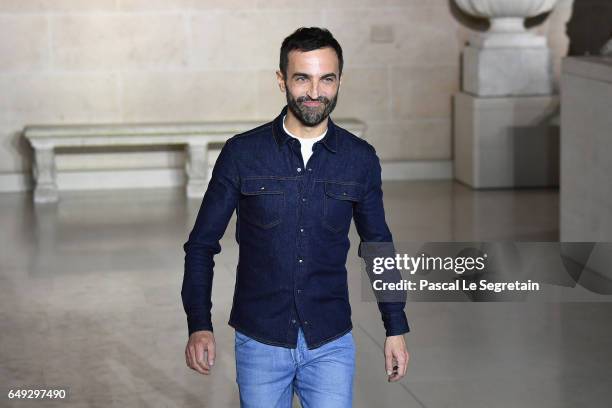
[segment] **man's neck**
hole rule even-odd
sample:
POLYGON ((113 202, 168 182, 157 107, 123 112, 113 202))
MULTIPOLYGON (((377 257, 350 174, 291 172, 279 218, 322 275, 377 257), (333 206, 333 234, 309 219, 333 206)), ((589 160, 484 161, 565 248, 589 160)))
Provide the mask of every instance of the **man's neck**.
POLYGON ((294 135, 301 138, 315 138, 321 135, 326 131, 328 122, 328 118, 324 118, 326 119, 316 126, 312 127, 306 126, 299 121, 290 110, 287 110, 287 113, 284 124, 288 131, 294 135))

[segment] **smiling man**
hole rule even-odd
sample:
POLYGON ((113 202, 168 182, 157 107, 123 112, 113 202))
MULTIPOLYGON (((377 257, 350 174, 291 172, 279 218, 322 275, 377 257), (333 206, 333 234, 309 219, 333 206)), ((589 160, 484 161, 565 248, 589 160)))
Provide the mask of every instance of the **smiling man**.
MULTIPOLYGON (((353 219, 362 242, 393 242, 385 219, 382 197, 380 164, 374 148, 365 141, 334 124, 329 116, 335 107, 341 82, 343 64, 342 49, 328 30, 313 27, 299 29, 284 40, 280 52, 280 69, 276 74, 280 90, 286 94, 287 104, 274 121, 228 139, 216 162, 194 226, 185 245, 185 269, 181 295, 188 320, 189 338, 185 351, 187 365, 201 374, 210 374, 215 361, 216 347, 211 319, 211 297, 214 257, 221 249, 219 242, 233 213, 237 211, 236 240, 240 246, 234 298, 229 323, 235 330, 236 377, 242 407, 290 408, 295 391, 304 408, 351 407, 352 401, 355 353, 345 264, 350 245, 348 234, 353 219)), ((406 373, 408 355, 403 335, 410 330, 404 311, 405 302, 378 302, 386 334, 384 362, 389 381, 399 381, 406 373)))

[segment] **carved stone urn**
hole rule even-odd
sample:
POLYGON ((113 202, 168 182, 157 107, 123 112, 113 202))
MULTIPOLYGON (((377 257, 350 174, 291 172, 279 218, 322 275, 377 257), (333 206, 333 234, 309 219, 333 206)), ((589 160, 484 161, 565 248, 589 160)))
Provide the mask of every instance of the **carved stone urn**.
POLYGON ((486 18, 490 20, 491 26, 487 32, 472 35, 463 55, 463 91, 479 96, 502 96, 551 94, 553 90, 552 81, 552 62, 546 38, 527 31, 524 25, 525 18, 532 17, 552 10, 557 0, 454 0, 462 11, 476 17, 486 18))

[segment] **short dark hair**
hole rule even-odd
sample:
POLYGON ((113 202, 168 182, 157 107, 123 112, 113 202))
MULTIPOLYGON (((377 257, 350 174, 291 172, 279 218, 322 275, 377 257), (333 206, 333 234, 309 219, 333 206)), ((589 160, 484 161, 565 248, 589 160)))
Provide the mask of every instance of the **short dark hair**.
POLYGON ((303 52, 310 51, 327 47, 331 47, 336 52, 339 62, 339 74, 341 75, 343 67, 343 58, 342 49, 339 43, 333 36, 330 31, 324 28, 314 27, 301 27, 283 40, 280 51, 280 57, 279 68, 285 78, 287 74, 288 58, 289 51, 297 50, 303 52))

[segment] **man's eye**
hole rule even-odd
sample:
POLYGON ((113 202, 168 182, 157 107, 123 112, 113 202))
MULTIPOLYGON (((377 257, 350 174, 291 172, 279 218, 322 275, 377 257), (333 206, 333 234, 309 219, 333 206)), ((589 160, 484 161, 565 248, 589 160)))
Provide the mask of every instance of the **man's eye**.
POLYGON ((326 78, 325 77, 325 81, 329 83, 330 83, 334 82, 334 78, 330 77, 326 78))
POLYGON ((296 80, 299 81, 303 81, 306 79, 303 77, 297 77, 296 80))

